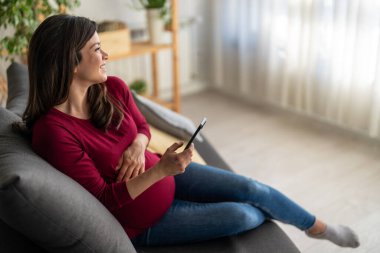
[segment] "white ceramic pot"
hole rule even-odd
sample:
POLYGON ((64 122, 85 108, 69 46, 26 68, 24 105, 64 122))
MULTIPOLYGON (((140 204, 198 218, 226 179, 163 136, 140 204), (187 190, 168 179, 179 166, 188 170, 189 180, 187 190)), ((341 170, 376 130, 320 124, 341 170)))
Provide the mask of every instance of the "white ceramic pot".
POLYGON ((165 42, 164 39, 164 28, 165 24, 163 19, 160 16, 161 9, 147 9, 147 14, 148 30, 151 44, 161 44, 165 42))

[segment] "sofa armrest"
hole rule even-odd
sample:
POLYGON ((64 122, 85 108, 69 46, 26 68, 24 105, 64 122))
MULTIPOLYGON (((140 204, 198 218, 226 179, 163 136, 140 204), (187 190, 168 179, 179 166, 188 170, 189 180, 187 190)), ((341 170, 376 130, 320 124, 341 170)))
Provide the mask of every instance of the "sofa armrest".
POLYGON ((198 152, 208 165, 219 168, 233 171, 233 170, 225 161, 217 151, 210 143, 207 138, 203 135, 201 133, 202 139, 202 141, 197 140, 194 140, 194 144, 198 152))
MULTIPOLYGON (((133 97, 136 104, 140 111, 144 116, 149 124, 171 135, 180 139, 185 140, 189 139, 196 130, 196 127, 192 121, 188 118, 184 116, 158 104, 146 98, 139 95, 132 91, 133 97)), ((202 141, 202 137, 198 135, 196 139, 199 141, 202 141)))

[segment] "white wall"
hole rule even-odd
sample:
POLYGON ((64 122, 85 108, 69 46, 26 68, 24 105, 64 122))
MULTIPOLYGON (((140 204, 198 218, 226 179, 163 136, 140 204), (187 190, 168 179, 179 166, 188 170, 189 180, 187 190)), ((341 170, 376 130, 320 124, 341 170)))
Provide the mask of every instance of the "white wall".
MULTIPOLYGON (((210 45, 208 26, 209 1, 197 0, 178 0, 179 16, 181 26, 179 39, 180 65, 180 80, 182 93, 187 93, 206 88, 209 78, 209 74, 210 58, 208 54, 210 45)), ((112 0, 108 1, 98 0, 81 0, 81 5, 70 13, 77 15, 85 16, 95 21, 100 22, 106 20, 120 20, 126 23, 132 29, 144 29, 146 25, 145 11, 141 10, 137 10, 131 6, 131 0, 112 0)), ((109 62, 107 69, 109 74, 119 76, 129 83, 138 78, 143 78, 151 82, 150 67, 150 56, 141 56, 128 59, 109 62)), ((159 70, 159 80, 161 87, 161 93, 165 96, 170 95, 171 79, 171 62, 170 51, 165 51, 159 54, 160 69, 159 70)), ((0 74, 5 76, 5 71, 9 63, 0 60, 0 74)), ((170 39, 170 34, 167 38, 170 39)))

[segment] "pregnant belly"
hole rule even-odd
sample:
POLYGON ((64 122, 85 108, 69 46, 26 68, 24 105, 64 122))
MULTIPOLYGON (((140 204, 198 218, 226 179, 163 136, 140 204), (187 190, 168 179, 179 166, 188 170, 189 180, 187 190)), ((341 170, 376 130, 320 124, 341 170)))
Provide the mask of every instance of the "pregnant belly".
POLYGON ((153 185, 131 202, 118 210, 112 212, 122 225, 131 228, 142 229, 150 227, 162 218, 162 217, 167 211, 172 203, 174 198, 175 186, 174 177, 166 177, 153 185))

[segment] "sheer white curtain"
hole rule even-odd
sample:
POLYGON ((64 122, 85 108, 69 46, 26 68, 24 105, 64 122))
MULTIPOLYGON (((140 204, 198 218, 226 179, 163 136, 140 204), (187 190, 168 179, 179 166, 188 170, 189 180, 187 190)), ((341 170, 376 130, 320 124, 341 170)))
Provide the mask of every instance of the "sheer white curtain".
POLYGON ((343 127, 355 130, 375 138, 380 138, 380 0, 213 0, 212 4, 213 10, 213 39, 214 83, 217 88, 251 100, 269 103, 325 120, 343 127))

